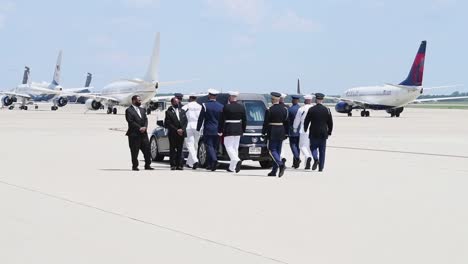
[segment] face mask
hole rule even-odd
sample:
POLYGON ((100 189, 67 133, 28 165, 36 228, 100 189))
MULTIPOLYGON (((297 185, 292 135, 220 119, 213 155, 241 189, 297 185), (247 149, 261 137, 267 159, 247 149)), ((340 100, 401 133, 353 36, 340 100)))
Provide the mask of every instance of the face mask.
POLYGON ((141 102, 135 102, 135 106, 140 107, 141 106, 141 102))

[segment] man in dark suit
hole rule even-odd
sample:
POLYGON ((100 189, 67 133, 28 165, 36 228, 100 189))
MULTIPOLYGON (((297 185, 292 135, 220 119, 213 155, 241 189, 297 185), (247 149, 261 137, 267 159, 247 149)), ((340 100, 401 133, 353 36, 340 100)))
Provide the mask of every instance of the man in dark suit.
POLYGON ((285 165, 286 160, 281 158, 283 140, 286 139, 289 126, 288 112, 287 108, 280 104, 280 100, 281 94, 276 92, 271 92, 271 98, 272 106, 265 111, 265 117, 262 132, 263 136, 268 140, 268 149, 273 160, 274 161, 272 170, 267 176, 276 176, 279 167, 278 177, 282 177, 286 168, 285 165))
POLYGON ((316 105, 310 108, 305 119, 304 124, 304 131, 307 132, 310 124, 310 130, 309 135, 311 151, 313 152, 318 149, 319 157, 319 162, 315 161, 312 167, 312 171, 316 169, 318 164, 319 171, 323 171, 324 167, 325 160, 326 142, 329 136, 331 136, 333 128, 333 123, 332 116, 330 111, 327 107, 322 104, 324 98, 324 94, 320 93, 315 94, 316 101, 316 105))
POLYGON ((145 109, 140 107, 141 105, 141 98, 137 95, 132 96, 132 106, 127 108, 125 114, 128 125, 128 129, 126 134, 129 140, 129 146, 131 151, 132 163, 132 171, 138 171, 138 164, 139 166, 138 157, 139 151, 141 150, 144 156, 145 160, 145 170, 154 170, 151 166, 150 145, 147 132, 148 121, 145 109))
POLYGON ((188 121, 184 110, 181 109, 179 100, 175 97, 171 99, 171 105, 166 112, 165 121, 165 126, 168 130, 168 136, 170 147, 170 162, 171 170, 183 170, 183 149, 184 139, 187 135, 187 125, 188 121))

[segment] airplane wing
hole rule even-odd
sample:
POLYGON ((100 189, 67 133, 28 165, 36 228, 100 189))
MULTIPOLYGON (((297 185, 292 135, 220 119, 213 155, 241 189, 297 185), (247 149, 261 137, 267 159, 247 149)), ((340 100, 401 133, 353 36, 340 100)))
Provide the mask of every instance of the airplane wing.
POLYGON ((67 92, 76 93, 80 93, 80 92, 88 90, 88 91, 94 88, 94 87, 89 86, 91 87, 87 87, 71 88, 67 88, 62 90, 62 91, 67 92))
POLYGON ((428 87, 424 87, 424 90, 442 89, 449 88, 460 87, 465 85, 461 84, 457 84, 455 85, 448 85, 444 86, 428 87))
MULTIPOLYGON (((152 102, 164 101, 168 101, 172 99, 175 96, 171 95, 166 95, 168 96, 156 96, 151 99, 152 102)), ((183 99, 189 99, 190 96, 194 96, 199 97, 205 96, 208 94, 206 93, 201 93, 199 94, 189 94, 183 95, 183 99)))
POLYGON ((367 108, 370 104, 367 102, 354 100, 342 98, 340 98, 339 101, 342 101, 347 103, 351 105, 355 105, 360 107, 367 108))
POLYGON ((31 99, 31 96, 27 94, 22 94, 14 92, 9 92, 4 91, 0 92, 0 94, 1 94, 9 96, 19 97, 22 98, 31 99))
POLYGON ((98 93, 73 93, 74 96, 83 97, 90 98, 88 99, 93 99, 97 101, 102 103, 102 102, 106 103, 107 102, 111 102, 115 104, 119 104, 119 100, 115 98, 111 97, 103 96, 98 93))
POLYGON ((433 98, 417 99, 412 102, 414 103, 431 102, 435 102, 447 100, 467 99, 468 99, 468 96, 459 96, 457 97, 445 97, 433 98))

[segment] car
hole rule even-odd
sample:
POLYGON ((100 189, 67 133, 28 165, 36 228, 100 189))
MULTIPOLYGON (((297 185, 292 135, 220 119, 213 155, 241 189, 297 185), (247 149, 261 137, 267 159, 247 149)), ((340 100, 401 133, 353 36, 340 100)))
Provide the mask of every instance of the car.
MULTIPOLYGON (((262 168, 270 168, 273 163, 267 147, 267 142, 262 136, 262 129, 265 111, 268 105, 264 96, 260 94, 248 93, 240 93, 238 97, 238 102, 244 105, 246 109, 247 119, 247 125, 246 130, 240 140, 239 149, 239 158, 242 160, 249 160, 258 161, 262 168)), ((162 120, 157 120, 157 126, 150 135, 151 149, 151 156, 154 161, 162 161, 165 156, 169 156, 169 142, 167 137, 167 133, 162 120)), ((201 134, 199 143, 198 152, 199 165, 206 168, 207 162, 207 149, 201 134)), ((221 136, 218 152, 218 160, 229 160, 229 157, 223 144, 224 138, 221 136)), ((224 105, 228 103, 229 94, 225 93, 220 93, 217 97, 217 101, 224 105)), ((198 103, 203 104, 209 100, 207 96, 202 96, 197 99, 198 103)), ((184 155, 188 156, 188 151, 184 148, 184 155)))

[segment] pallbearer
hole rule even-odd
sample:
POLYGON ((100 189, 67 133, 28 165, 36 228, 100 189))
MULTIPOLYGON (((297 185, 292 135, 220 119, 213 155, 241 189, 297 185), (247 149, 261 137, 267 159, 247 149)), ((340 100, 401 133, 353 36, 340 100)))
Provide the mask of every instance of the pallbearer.
POLYGON ((283 141, 286 137, 289 126, 288 117, 288 110, 283 106, 278 103, 282 94, 275 92, 271 92, 271 98, 272 106, 265 111, 265 118, 263 126, 262 133, 268 141, 268 148, 274 162, 272 170, 267 176, 276 176, 279 167, 279 172, 278 176, 281 177, 283 176, 285 168, 285 159, 281 160, 281 155, 282 145, 283 141))
POLYGON ((187 160, 187 166, 193 169, 197 169, 198 165, 198 160, 197 156, 198 144, 200 136, 200 132, 197 131, 197 126, 198 120, 202 106, 196 101, 197 97, 194 95, 190 95, 189 99, 189 103, 183 106, 182 108, 185 112, 188 120, 187 131, 187 137, 185 143, 189 153, 187 160))
POLYGON ((197 127, 197 131, 200 131, 203 125, 203 134, 204 142, 207 148, 207 169, 213 171, 217 170, 217 155, 219 144, 219 137, 218 133, 219 125, 219 118, 223 109, 223 105, 216 101, 217 96, 219 93, 216 89, 208 89, 208 95, 209 101, 202 104, 202 109, 198 121, 197 127))
POLYGON ((293 156, 293 168, 297 169, 298 168, 300 163, 301 163, 300 157, 299 142, 299 132, 295 131, 293 125, 297 112, 300 108, 299 101, 300 96, 298 95, 292 95, 292 105, 288 109, 289 126, 288 133, 290 146, 293 156))
POLYGON ((320 93, 315 94, 316 101, 316 105, 310 108, 305 119, 304 124, 304 129, 306 133, 309 128, 310 124, 310 131, 309 136, 310 142, 310 146, 313 151, 318 149, 319 157, 318 165, 315 161, 312 169, 314 170, 318 166, 320 173, 324 169, 326 146, 327 138, 332 135, 333 127, 333 121, 331 113, 329 108, 323 105, 324 94, 320 93))
POLYGON ((300 107, 294 119, 294 123, 293 124, 294 130, 298 132, 300 136, 299 139, 299 147, 306 161, 305 169, 307 170, 311 168, 311 161, 313 155, 314 161, 318 161, 317 154, 315 150, 312 154, 309 141, 309 135, 304 129, 304 122, 308 112, 309 108, 312 107, 312 95, 304 95, 304 105, 300 107))
POLYGON ((239 173, 241 166, 241 161, 238 154, 240 138, 245 131, 246 127, 246 112, 245 107, 241 104, 237 103, 238 92, 229 92, 229 99, 228 103, 224 106, 219 125, 219 131, 220 135, 224 136, 224 145, 228 154, 230 158, 230 166, 226 171, 239 173))

